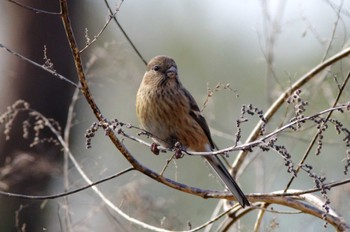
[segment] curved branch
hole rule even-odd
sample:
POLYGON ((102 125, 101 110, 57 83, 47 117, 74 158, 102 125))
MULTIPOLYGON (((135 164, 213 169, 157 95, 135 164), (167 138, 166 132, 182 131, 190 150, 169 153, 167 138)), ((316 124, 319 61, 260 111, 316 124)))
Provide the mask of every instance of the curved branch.
MULTIPOLYGON (((318 132, 316 132, 311 141, 308 147, 303 156, 299 162, 298 167, 297 165, 296 173, 298 173, 305 161, 309 155, 311 150, 314 146, 316 142, 318 136, 318 132)), ((350 78, 350 72, 349 72, 343 83, 340 88, 337 96, 332 106, 333 107, 335 107, 339 100, 344 90, 346 85, 350 78)), ((324 127, 324 125, 330 118, 333 112, 334 111, 330 111, 327 115, 325 121, 321 123, 320 127, 324 127)), ((285 190, 287 190, 291 185, 295 178, 295 176, 292 176, 290 180, 287 184, 285 190)))
MULTIPOLYGON (((323 62, 318 65, 303 76, 289 88, 283 92, 280 96, 271 106, 264 115, 266 122, 268 122, 291 94, 305 84, 323 70, 327 67, 344 58, 350 55, 350 46, 342 51, 323 62)), ((232 166, 232 173, 233 177, 235 177, 242 164, 248 153, 247 151, 241 151, 238 155, 234 162, 232 166)), ((255 140, 259 137, 259 133, 261 126, 263 122, 261 120, 255 127, 252 132, 247 139, 245 143, 249 143, 255 140)))
POLYGON ((5 196, 18 198, 22 199, 39 200, 44 200, 55 199, 63 197, 74 194, 78 192, 80 192, 91 187, 107 181, 113 179, 122 175, 130 171, 134 170, 134 168, 129 167, 129 168, 105 178, 104 178, 100 180, 84 186, 73 190, 67 191, 61 193, 49 195, 36 196, 23 194, 12 193, 8 192, 0 191, 0 195, 5 196))
MULTIPOLYGON (((281 205, 298 210, 300 214, 301 213, 308 214, 316 217, 330 224, 338 231, 349 231, 350 227, 345 220, 334 212, 329 213, 325 214, 324 210, 319 207, 317 200, 314 196, 306 196, 302 199, 306 201, 300 201, 301 199, 293 197, 278 197, 270 198, 265 196, 261 196, 261 201, 271 204, 276 204, 281 205)), ((229 217, 225 224, 221 226, 220 231, 227 231, 236 220, 233 216, 233 218, 229 217)), ((271 211, 264 208, 263 203, 260 207, 254 207, 257 209, 265 211, 271 211)), ((284 214, 281 211, 280 214, 284 214)), ((275 211, 274 211, 276 213, 280 213, 275 211)))

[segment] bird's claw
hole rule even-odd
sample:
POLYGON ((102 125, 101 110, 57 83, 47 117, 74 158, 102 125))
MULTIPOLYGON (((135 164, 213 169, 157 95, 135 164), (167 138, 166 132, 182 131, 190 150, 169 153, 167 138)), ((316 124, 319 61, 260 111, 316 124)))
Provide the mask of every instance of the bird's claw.
POLYGON ((158 147, 160 145, 156 143, 152 143, 151 146, 151 150, 155 155, 159 155, 160 151, 158 147))
POLYGON ((176 142, 174 146, 175 154, 175 158, 178 159, 183 158, 184 154, 182 152, 182 147, 181 143, 177 142, 176 142))

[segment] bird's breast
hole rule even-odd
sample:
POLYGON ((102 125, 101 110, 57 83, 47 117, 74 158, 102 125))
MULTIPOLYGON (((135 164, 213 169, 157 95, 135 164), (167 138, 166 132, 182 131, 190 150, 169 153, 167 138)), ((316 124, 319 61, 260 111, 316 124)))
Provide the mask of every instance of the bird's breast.
POLYGON ((195 151, 204 151, 208 149, 205 146, 210 143, 203 130, 190 114, 190 103, 188 97, 179 90, 173 88, 169 89, 165 88, 160 88, 156 89, 152 88, 140 88, 138 92, 136 105, 138 118, 143 127, 150 133, 155 136, 154 140, 166 147, 174 147, 175 142, 179 142, 184 146, 195 151))

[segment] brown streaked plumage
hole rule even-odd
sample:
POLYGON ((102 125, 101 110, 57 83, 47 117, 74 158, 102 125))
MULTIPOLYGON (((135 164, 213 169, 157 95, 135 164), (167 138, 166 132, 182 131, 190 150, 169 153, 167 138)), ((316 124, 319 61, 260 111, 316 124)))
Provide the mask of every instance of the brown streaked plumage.
MULTIPOLYGON (((176 62, 172 58, 165 56, 156 56, 148 63, 146 72, 138 90, 136 100, 136 112, 141 125, 154 136, 153 140, 165 147, 172 148, 176 142, 180 142, 182 146, 189 150, 200 152, 207 151, 212 151, 215 147, 211 137, 210 131, 205 119, 202 115, 195 100, 189 92, 181 83, 178 77, 176 62)), ((221 161, 218 156, 205 156, 205 158, 221 179, 243 207, 251 205, 221 161)))

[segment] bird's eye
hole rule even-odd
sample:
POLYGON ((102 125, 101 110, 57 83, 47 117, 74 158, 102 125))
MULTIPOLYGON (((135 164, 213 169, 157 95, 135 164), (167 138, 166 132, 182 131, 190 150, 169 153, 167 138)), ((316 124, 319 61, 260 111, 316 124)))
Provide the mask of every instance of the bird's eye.
POLYGON ((160 66, 159 65, 155 65, 153 68, 154 71, 159 71, 160 70, 160 66))

